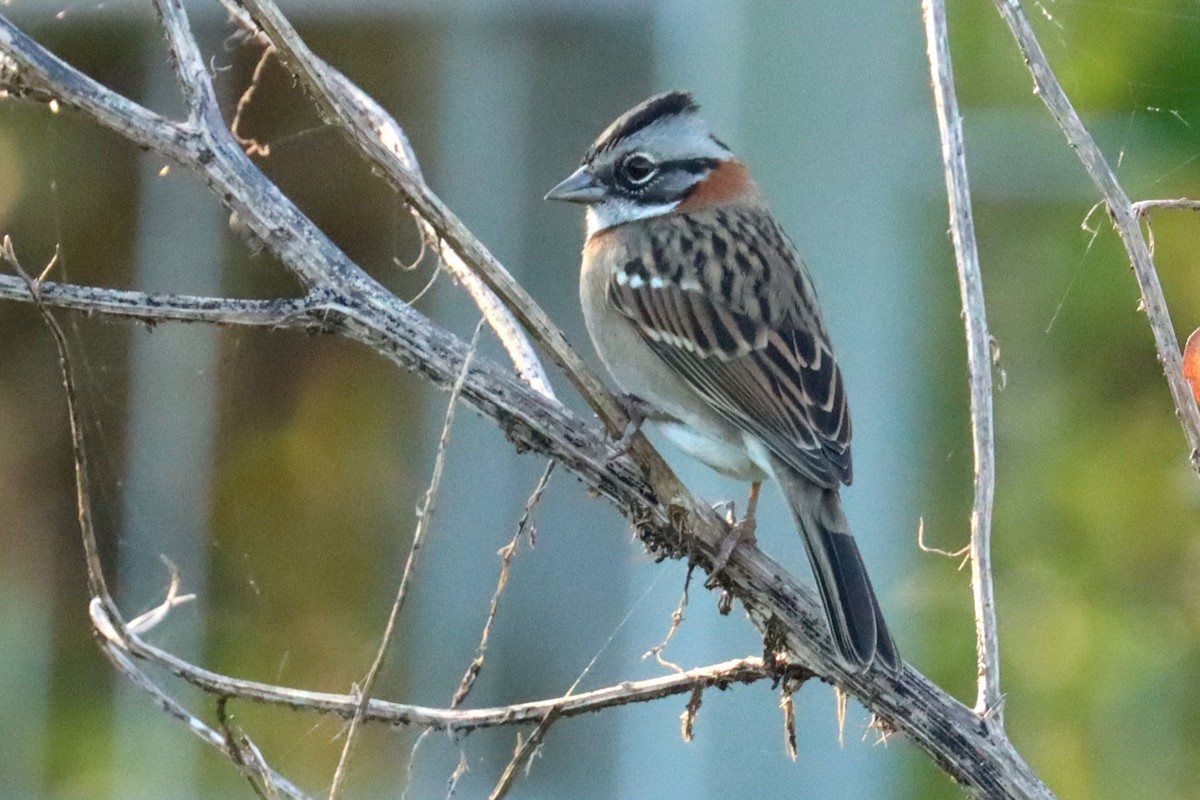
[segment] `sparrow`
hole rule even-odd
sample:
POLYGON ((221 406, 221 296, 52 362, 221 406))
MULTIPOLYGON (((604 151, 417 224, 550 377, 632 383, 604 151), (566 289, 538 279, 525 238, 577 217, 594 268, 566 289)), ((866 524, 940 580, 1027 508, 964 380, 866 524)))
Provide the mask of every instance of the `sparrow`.
POLYGON ((844 383, 821 317, 813 284, 797 251, 769 209, 745 164, 706 126, 690 93, 674 91, 653 96, 617 118, 590 146, 580 167, 548 193, 545 198, 586 205, 586 237, 579 290, 586 326, 599 357, 621 390, 682 450, 726 476, 752 483, 746 517, 736 528, 751 534, 760 486, 768 477, 780 485, 804 542, 837 649, 850 668, 898 671, 902 663, 841 506, 839 488, 852 482, 851 425, 844 383))

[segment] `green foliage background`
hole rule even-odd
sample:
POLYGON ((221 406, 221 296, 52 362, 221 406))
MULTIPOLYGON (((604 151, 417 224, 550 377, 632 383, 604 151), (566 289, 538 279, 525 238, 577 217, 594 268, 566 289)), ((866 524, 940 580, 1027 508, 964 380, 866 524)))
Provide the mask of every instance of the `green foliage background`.
MULTIPOLYGON (((974 186, 989 316, 1007 383, 996 399, 999 488, 995 520, 995 555, 1008 727, 1015 743, 1062 797, 1183 798, 1196 796, 1200 738, 1194 687, 1200 679, 1200 569, 1197 516, 1200 493, 1161 373, 1124 251, 1101 209, 1088 213, 1096 194, 1083 184, 1082 168, 1043 171, 1045 185, 998 200, 1008 176, 977 171, 974 186)), ((1191 4, 1171 2, 1117 4, 1041 3, 1028 8, 1060 79, 1133 198, 1196 196, 1200 174, 1200 63, 1197 54, 1200 18, 1191 4)), ((986 140, 977 119, 999 110, 1027 115, 1030 125, 1050 127, 1011 41, 989 3, 966 3, 952 7, 957 79, 967 127, 969 157, 1002 148, 1012 169, 1025 174, 1020 147, 986 140)), ((1158 266, 1181 342, 1200 322, 1200 219, 1190 212, 1158 212, 1152 216, 1158 266)), ((941 587, 940 612, 922 631, 939 667, 931 673, 966 697, 972 694, 970 652, 945 645, 944 633, 961 642, 961 592, 944 578, 945 566, 923 562, 923 585, 941 587)), ((939 402, 960 410, 928 439, 929 478, 934 484, 959 480, 971 457, 962 425, 962 371, 958 357, 934 358, 939 402)), ((970 498, 946 498, 926 520, 929 531, 957 530, 970 498)), ((942 325, 931 344, 937 355, 962 352, 961 335, 954 325, 942 325)), ((913 797, 955 797, 958 793, 932 778, 913 797)), ((953 302, 951 286, 942 283, 934 305, 953 302)), ((1052 152, 1057 159, 1073 160, 1064 143, 1052 152)))
MULTIPOLYGON (((1200 529, 1200 490, 1161 375, 1126 258, 1083 172, 1031 90, 1031 81, 991 2, 951 3, 953 55, 964 114, 990 323, 998 345, 996 569, 1008 728, 1018 748, 1061 797, 1165 800, 1200 796, 1200 529)), ((374 649, 381 614, 393 588, 389 565, 401 554, 429 462, 429 430, 396 430, 396 419, 436 419, 443 400, 417 380, 344 343, 257 332, 220 332, 219 429, 212 492, 208 665, 236 674, 335 692, 355 682, 374 649)), ((12 643, 41 624, 54 630, 45 660, 24 664, 19 647, 5 653, 17 682, 3 689, 17 715, 38 706, 45 730, 1 741, 0 763, 35 757, 41 797, 92 797, 115 792, 110 749, 115 689, 108 665, 94 653, 81 613, 83 589, 59 386, 48 343, 32 310, 3 303, 0 321, 0 632, 12 643)), ((1046 1, 1027 6, 1060 77, 1133 198, 1200 196, 1200 7, 1184 0, 1046 1)), ((71 280, 131 287, 139 153, 79 120, 0 102, 0 231, 13 233, 31 262, 61 241, 71 280)), ((929 174, 926 193, 914 196, 912 238, 927 250, 910 324, 923 331, 918 453, 895 455, 919 473, 926 540, 948 550, 965 543, 971 461, 961 320, 947 252, 941 175, 929 174)), ((401 205, 305 113, 287 78, 274 71, 249 122, 261 137, 282 139, 267 168, 347 251, 406 297, 415 297, 429 273, 395 270, 392 259, 411 260, 417 251, 401 205)), ((419 72, 439 48, 440 24, 418 17, 311 26, 311 43, 399 114, 430 171, 454 155, 437 152, 436 95, 390 76, 419 72)), ((970 704, 975 670, 966 572, 947 559, 920 555, 896 592, 914 640, 904 650, 935 681, 970 704)), ((85 365, 90 434, 97 443, 101 531, 116 562, 131 340, 154 335, 136 327, 75 318, 71 330, 85 365)), ((29 32, 116 89, 138 93, 137 74, 164 54, 154 29, 79 3, 65 25, 48 13, 27 13, 29 32)), ((507 24, 548 53, 580 57, 593 95, 615 84, 649 86, 646 33, 635 14, 571 23, 550 14, 507 24)), ((1200 323, 1200 216, 1161 211, 1153 216, 1157 261, 1181 341, 1200 323)), ((298 727, 290 714, 247 706, 241 718, 267 750, 284 753, 288 775, 319 786, 331 772, 339 725, 328 719, 298 727)), ((230 240, 223 275, 229 294, 266 297, 294 289, 281 272, 230 240)), ((479 561, 464 565, 463 603, 479 610, 489 594, 494 551, 512 533, 509 519, 482 521, 479 561)), ((962 794, 918 753, 905 756, 892 797, 953 798, 962 794)), ((598 615, 605 587, 580 574, 571 597, 548 603, 529 587, 525 601, 557 625, 576 607, 598 615)), ((359 755, 364 775, 389 774, 411 738, 390 731, 369 733, 359 755)), ((571 275, 545 268, 537 290, 579 338, 571 275)), ((540 182, 579 155, 551 130, 530 170, 540 182)), ((563 128, 601 124, 614 106, 607 95, 602 108, 565 101, 558 111, 563 128)), ((570 255, 578 231, 543 236, 506 260, 545 258, 546 246, 570 255)), ((245 791, 216 758, 203 761, 203 782, 214 795, 245 791)), ((888 5, 919 54, 918 9, 912 3, 888 5)), ((524 690, 540 666, 523 650, 505 679, 524 690)), ((238 52, 221 80, 243 87, 254 60, 238 52)), ((902 125, 933 126, 924 94, 902 125)), ((563 734, 584 749, 608 721, 563 734)), ((399 670, 384 688, 402 696, 408 676, 399 670)), ((914 57, 906 82, 923 82, 925 65, 914 57)), ((516 472, 527 492, 539 465, 516 472)), ((508 741, 492 747, 493 762, 506 762, 508 741)), ((504 442, 481 424, 470 435, 504 442)))

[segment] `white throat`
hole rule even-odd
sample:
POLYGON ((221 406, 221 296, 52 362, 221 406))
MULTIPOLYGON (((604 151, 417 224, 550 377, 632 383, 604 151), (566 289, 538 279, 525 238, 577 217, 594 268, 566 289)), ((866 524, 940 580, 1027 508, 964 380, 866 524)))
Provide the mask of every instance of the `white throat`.
POLYGON ((681 201, 677 200, 667 203, 649 205, 637 203, 625 198, 613 197, 588 207, 586 213, 587 236, 590 237, 600 232, 619 225, 637 220, 660 216, 674 211, 681 201))

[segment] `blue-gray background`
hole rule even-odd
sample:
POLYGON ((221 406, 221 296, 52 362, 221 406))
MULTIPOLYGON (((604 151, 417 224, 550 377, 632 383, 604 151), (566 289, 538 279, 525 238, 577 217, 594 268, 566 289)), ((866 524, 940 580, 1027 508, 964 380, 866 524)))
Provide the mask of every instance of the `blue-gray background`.
MULTIPOLYGON (((967 572, 916 547, 919 519, 931 543, 952 550, 966 541, 971 469, 963 347, 918 3, 757 3, 746 0, 451 2, 283 2, 314 48, 391 109, 410 134, 432 185, 589 354, 575 295, 581 214, 540 200, 613 116, 656 90, 693 89, 718 133, 746 159, 810 264, 848 381, 855 422, 855 484, 844 496, 904 656, 970 704, 973 694, 973 642, 967 572)), ((986 0, 968 0, 952 8, 952 37, 966 120, 990 312, 1006 381, 998 400, 997 574, 1009 726, 1017 745, 1064 797, 1195 797, 1200 711, 1189 689, 1200 675, 1196 490, 1125 263, 1082 172, 1035 98, 1011 40, 986 0)), ((160 599, 170 558, 199 600, 174 612, 154 641, 227 674, 328 691, 348 691, 368 667, 394 591, 445 409, 445 397, 353 344, 293 334, 71 320, 69 331, 82 375, 99 524, 124 609, 136 613, 160 599)), ((4 303, 0 312, 0 789, 2 797, 223 797, 249 794, 230 767, 116 679, 89 639, 61 392, 49 340, 31 309, 4 303)), ((31 265, 62 244, 65 276, 80 283, 254 297, 295 293, 295 283, 266 256, 251 258, 212 197, 187 175, 76 118, 0 103, 0 226, 31 265)), ((799 759, 786 757, 777 695, 764 685, 707 692, 693 743, 680 741, 681 698, 559 723, 514 797, 957 797, 958 791, 901 737, 882 744, 853 702, 841 737, 832 690, 814 682, 798 694, 799 759)), ((537 514, 537 549, 521 547, 473 705, 501 704, 561 694, 664 673, 642 654, 662 639, 683 586, 684 565, 647 559, 616 513, 559 472, 537 514)), ((1185 2, 1105 3, 1035 3, 1029 10, 1068 88, 1135 197, 1197 195, 1200 10, 1185 2)), ((490 424, 466 412, 456 421, 439 509, 379 692, 390 699, 444 706, 473 654, 505 544, 544 463, 514 453, 490 424)), ((429 281, 431 261, 405 272, 418 248, 404 207, 320 121, 274 65, 242 127, 273 146, 263 166, 354 258, 408 299, 429 281)), ((10 0, 2 12, 91 75, 161 111, 182 113, 175 84, 147 3, 10 0)), ((278 769, 320 794, 340 751, 339 721, 233 702, 232 711, 278 769)), ((461 749, 469 766, 458 796, 485 796, 512 752, 513 731, 426 739, 415 761, 409 798, 441 797, 461 749)), ((761 651, 741 614, 718 617, 713 596, 698 589, 666 658, 687 668, 761 651)), ((1199 319, 1195 221, 1181 214, 1156 221, 1159 260, 1181 335, 1199 319)), ((356 753, 349 796, 396 797, 403 790, 414 731, 368 728, 356 753)), ((191 2, 229 114, 258 54, 231 41, 215 4, 191 2)), ((772 489, 759 527, 762 546, 807 579, 802 550, 772 489)), ((468 336, 478 314, 444 275, 416 302, 423 312, 468 336)), ((666 453, 704 497, 742 499, 744 489, 666 453)), ((170 684, 210 719, 214 702, 170 684)))

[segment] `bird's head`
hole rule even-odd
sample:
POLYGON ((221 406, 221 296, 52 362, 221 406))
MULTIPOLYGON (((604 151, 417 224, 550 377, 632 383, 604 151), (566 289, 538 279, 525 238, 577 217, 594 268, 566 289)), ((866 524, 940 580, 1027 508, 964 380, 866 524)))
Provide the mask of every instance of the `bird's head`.
POLYGON ((673 91, 651 97, 618 117, 591 145, 579 168, 546 195, 546 199, 587 204, 588 237, 618 225, 672 213, 735 201, 753 189, 748 173, 727 146, 714 136, 699 115, 699 107, 689 93, 673 91))

